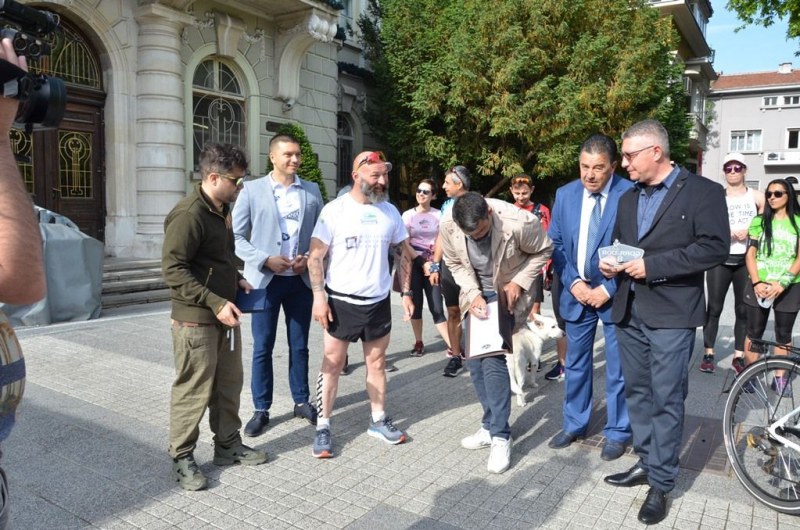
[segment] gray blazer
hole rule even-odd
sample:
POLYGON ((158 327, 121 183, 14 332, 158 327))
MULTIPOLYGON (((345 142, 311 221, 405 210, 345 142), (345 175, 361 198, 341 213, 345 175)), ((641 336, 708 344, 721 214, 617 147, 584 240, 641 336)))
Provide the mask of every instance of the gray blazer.
MULTIPOLYGON (((246 182, 234 205, 232 216, 236 255, 245 262, 244 277, 255 288, 261 289, 267 287, 275 273, 263 266, 268 257, 280 254, 282 239, 277 206, 274 200, 270 179, 271 173, 264 177, 246 182)), ((323 200, 317 184, 295 176, 300 186, 301 214, 298 255, 308 252, 312 232, 323 206, 323 200)), ((310 289, 310 281, 307 270, 302 276, 304 282, 310 289)))

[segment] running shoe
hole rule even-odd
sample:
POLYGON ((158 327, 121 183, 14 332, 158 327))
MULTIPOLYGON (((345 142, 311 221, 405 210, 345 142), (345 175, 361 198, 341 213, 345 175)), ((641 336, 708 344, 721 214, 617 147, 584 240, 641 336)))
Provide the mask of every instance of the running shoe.
POLYGON ((331 432, 329 428, 316 429, 315 437, 312 448, 312 455, 317 458, 329 458, 333 456, 331 432))
POLYGON ((738 374, 742 372, 745 368, 746 367, 745 362, 743 357, 735 357, 732 361, 732 367, 735 371, 738 374))
POLYGON ((715 365, 714 356, 710 354, 704 355, 699 367, 699 371, 707 373, 715 373, 715 365))
POLYGON ((792 397, 792 389, 789 383, 789 377, 786 375, 778 377, 774 377, 771 386, 772 390, 777 394, 784 397, 792 397))
POLYGON ((406 439, 406 434, 393 425, 391 418, 386 417, 382 420, 371 423, 368 429, 368 434, 385 442, 394 445, 403 443, 406 439))
POLYGON ((564 366, 557 362, 556 362, 555 366, 549 371, 545 375, 545 379, 553 381, 564 381, 565 377, 565 371, 564 366))
POLYGON ((443 374, 446 377, 456 377, 461 370, 463 366, 462 360, 460 356, 456 356, 449 359, 448 363, 444 369, 443 374))
POLYGON ((421 357, 424 353, 424 345, 422 341, 416 341, 410 355, 413 357, 421 357))

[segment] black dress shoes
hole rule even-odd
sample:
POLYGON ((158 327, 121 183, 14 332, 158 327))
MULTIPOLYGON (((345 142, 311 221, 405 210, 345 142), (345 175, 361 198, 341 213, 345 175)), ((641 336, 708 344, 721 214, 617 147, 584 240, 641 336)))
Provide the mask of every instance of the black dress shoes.
POLYGON ((642 468, 637 464, 625 472, 607 476, 604 479, 605 482, 612 485, 620 487, 630 487, 648 484, 648 472, 642 468))
POLYGON ((561 431, 553 437, 548 444, 549 448, 558 449, 566 448, 579 438, 579 435, 565 431, 561 431))
POLYGON ((667 516, 667 502, 665 493, 655 488, 651 487, 648 492, 647 496, 638 514, 638 520, 647 525, 653 525, 662 521, 667 516))
POLYGON ((265 432, 270 420, 269 413, 268 411, 255 411, 252 417, 245 426, 244 431, 245 436, 252 437, 259 436, 265 432))
POLYGON ((315 425, 317 424, 317 412, 313 405, 309 403, 302 403, 294 405, 294 417, 303 418, 307 420, 310 424, 315 425))

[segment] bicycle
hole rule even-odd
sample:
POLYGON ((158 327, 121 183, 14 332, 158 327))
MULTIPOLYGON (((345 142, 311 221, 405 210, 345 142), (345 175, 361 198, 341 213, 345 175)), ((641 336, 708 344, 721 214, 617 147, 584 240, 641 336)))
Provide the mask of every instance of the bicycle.
POLYGON ((745 368, 733 382, 726 401, 723 419, 723 433, 726 452, 735 474, 746 490, 758 500, 773 509, 786 514, 800 515, 800 348, 782 345, 769 341, 751 339, 751 351, 762 353, 764 357, 745 368), (788 356, 769 355, 770 347, 781 347, 790 352, 788 356))

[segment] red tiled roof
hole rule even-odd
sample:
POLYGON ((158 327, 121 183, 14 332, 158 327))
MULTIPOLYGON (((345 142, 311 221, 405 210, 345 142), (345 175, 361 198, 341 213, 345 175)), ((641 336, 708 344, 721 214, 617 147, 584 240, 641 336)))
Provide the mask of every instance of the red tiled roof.
POLYGON ((777 87, 791 85, 800 85, 800 70, 794 70, 788 73, 779 73, 775 71, 724 75, 726 74, 721 74, 717 80, 711 84, 712 91, 741 89, 765 87, 777 87))

